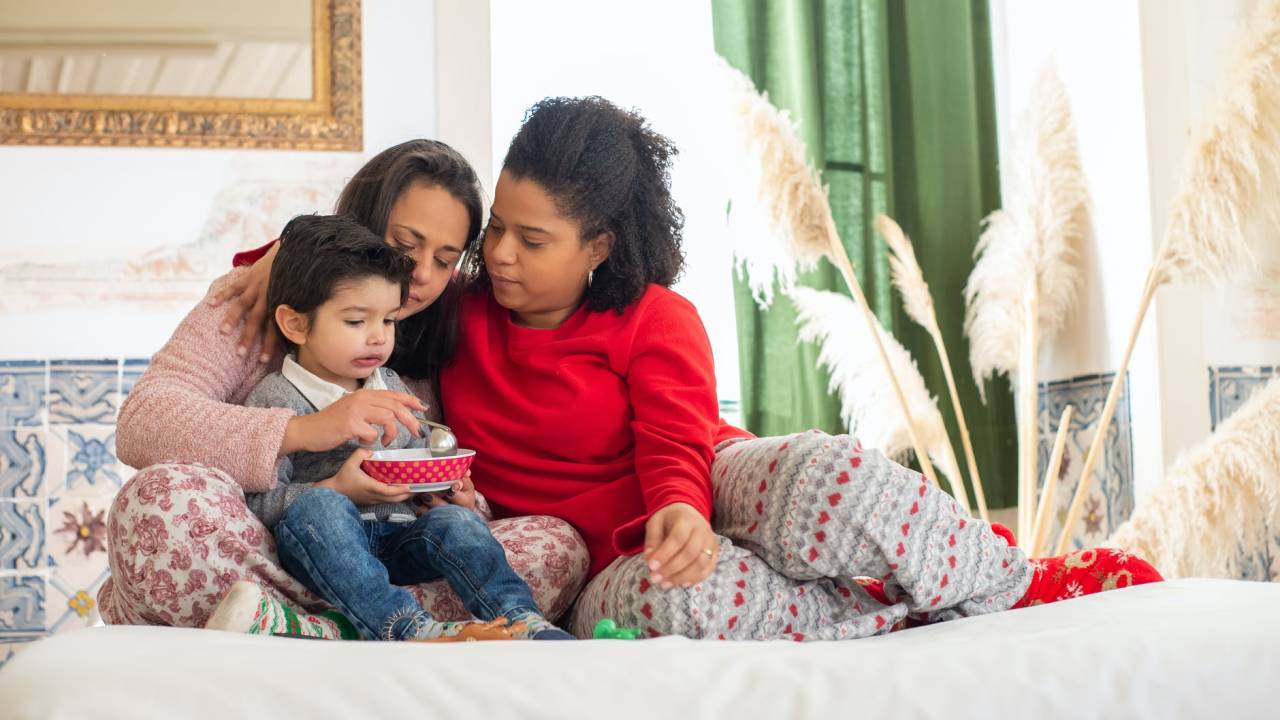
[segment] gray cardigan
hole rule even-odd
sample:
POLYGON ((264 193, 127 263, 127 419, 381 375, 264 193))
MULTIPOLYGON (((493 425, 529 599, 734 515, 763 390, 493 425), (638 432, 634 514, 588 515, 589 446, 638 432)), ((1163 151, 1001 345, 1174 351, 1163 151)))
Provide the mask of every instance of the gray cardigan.
MULTIPOLYGON (((246 494, 247 507, 272 531, 289 506, 301 495, 313 489, 316 482, 332 477, 359 447, 358 443, 352 441, 326 452, 294 452, 280 459, 277 466, 277 486, 271 490, 261 493, 246 494)), ((317 412, 317 408, 287 379, 278 371, 266 376, 252 391, 245 402, 245 406, 287 408, 302 416, 317 412)), ((362 519, 393 520, 410 520, 416 517, 413 507, 407 503, 383 503, 359 507, 362 519)), ((380 437, 372 450, 426 447, 426 438, 412 436, 406 428, 400 426, 395 441, 383 447, 380 437)), ((412 394, 393 370, 380 368, 388 390, 412 394)))

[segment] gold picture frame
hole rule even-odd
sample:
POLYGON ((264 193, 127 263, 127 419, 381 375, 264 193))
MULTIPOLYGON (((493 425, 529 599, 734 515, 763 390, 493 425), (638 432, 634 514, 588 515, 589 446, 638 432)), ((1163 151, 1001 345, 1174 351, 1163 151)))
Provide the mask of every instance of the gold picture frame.
POLYGON ((215 148, 262 148, 345 151, 362 150, 361 0, 313 0, 312 26, 313 44, 313 97, 303 100, 35 94, 0 93, 0 145, 129 146, 215 148))

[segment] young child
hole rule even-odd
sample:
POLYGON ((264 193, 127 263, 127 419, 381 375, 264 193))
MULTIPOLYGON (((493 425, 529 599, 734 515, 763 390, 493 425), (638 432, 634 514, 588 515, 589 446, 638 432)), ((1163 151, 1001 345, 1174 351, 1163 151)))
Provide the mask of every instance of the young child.
MULTIPOLYGON (((521 636, 536 639, 574 639, 542 617, 528 587, 507 564, 504 550, 474 510, 475 494, 469 481, 457 485, 449 503, 432 501, 433 508, 406 504, 409 495, 384 484, 385 495, 373 496, 360 464, 372 451, 351 441, 327 452, 295 452, 279 460, 277 486, 271 491, 246 496, 249 508, 274 532, 282 567, 346 616, 363 639, 400 640, 496 639, 521 636), (432 618, 403 586, 445 577, 471 613, 487 623, 440 622, 432 618)), ((265 377, 248 396, 247 406, 287 408, 300 415, 318 412, 359 388, 409 392, 395 372, 382 367, 394 349, 396 316, 407 295, 414 262, 352 219, 339 216, 299 216, 286 225, 269 281, 267 302, 288 350, 282 369, 265 377)), ((273 603, 256 585, 239 582, 222 602, 208 626, 241 631, 261 626, 273 603)), ((423 447, 426 441, 399 425, 395 441, 372 449, 423 447)))

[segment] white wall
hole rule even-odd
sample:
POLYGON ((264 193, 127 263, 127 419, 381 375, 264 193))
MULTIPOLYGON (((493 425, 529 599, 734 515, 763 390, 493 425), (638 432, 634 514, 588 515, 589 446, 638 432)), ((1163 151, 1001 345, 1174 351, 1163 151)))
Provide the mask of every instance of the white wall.
MULTIPOLYGON (((44 265, 43 271, 82 277, 88 287, 121 283, 114 270, 150 251, 210 241, 210 217, 225 209, 214 206, 218 199, 243 193, 246 188, 317 187, 316 205, 270 209, 284 219, 298 213, 329 210, 342 183, 366 157, 394 143, 435 134, 434 3, 429 0, 377 0, 363 3, 364 153, 127 148, 0 147, 0 271, 25 264, 44 265)), ((208 283, 204 281, 178 286, 171 302, 113 303, 89 306, 68 303, 58 299, 24 304, 9 297, 0 308, 0 359, 145 357, 157 350, 208 283)), ((235 226, 226 228, 225 244, 249 247, 271 239, 235 226)), ((229 255, 203 272, 211 278, 229 266, 229 255)))
POLYGON ((489 0, 437 0, 435 11, 437 96, 440 100, 436 117, 438 138, 454 147, 473 163, 487 198, 491 198, 493 189, 493 146, 491 53, 489 0))
MULTIPOLYGON (((1105 0, 991 0, 1002 158, 1014 119, 1024 106, 1037 73, 1051 57, 1056 62, 1072 102, 1092 204, 1093 233, 1081 257, 1085 281, 1079 309, 1062 334, 1041 351, 1041 381, 1116 370, 1137 309, 1146 273, 1161 237, 1186 153, 1190 128, 1209 105, 1226 68, 1226 55, 1254 0, 1142 0, 1134 3, 1105 0)), ((1280 338, 1241 326, 1227 307, 1244 305, 1236 289, 1226 293, 1185 287, 1161 288, 1144 325, 1129 368, 1134 447, 1135 493, 1141 498, 1178 453, 1209 434, 1207 369, 1210 365, 1275 363, 1280 357, 1280 338)))
POLYGON ((681 151, 672 170, 673 192, 686 217, 685 236, 686 272, 674 289, 690 299, 698 309, 710 336, 717 368, 718 393, 723 400, 739 398, 737 339, 731 276, 731 248, 724 238, 725 193, 711 192, 721 185, 713 144, 717 114, 698 110, 705 100, 714 53, 710 3, 685 0, 653 0, 643 3, 596 2, 591 0, 543 0, 534 4, 517 0, 493 0, 489 3, 492 87, 491 98, 493 175, 496 179, 508 145, 530 104, 548 96, 601 95, 622 106, 637 108, 657 131, 671 138, 681 151))

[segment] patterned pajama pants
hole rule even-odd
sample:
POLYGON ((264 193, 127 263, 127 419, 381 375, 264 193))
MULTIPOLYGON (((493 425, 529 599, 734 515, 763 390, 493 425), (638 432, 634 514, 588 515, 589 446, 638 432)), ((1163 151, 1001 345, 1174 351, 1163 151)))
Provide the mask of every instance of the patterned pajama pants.
MULTIPOLYGON (((205 466, 175 463, 152 466, 136 474, 115 497, 108 520, 108 551, 111 575, 97 595, 102 616, 107 623, 202 627, 227 591, 237 580, 251 580, 294 608, 315 613, 327 605, 281 568, 272 535, 246 508, 242 488, 225 473, 205 466)), ((510 565, 529 586, 542 612, 554 620, 571 604, 585 580, 588 563, 587 548, 578 533, 564 521, 548 517, 518 517, 490 522, 491 533, 505 547, 510 565)), ((439 620, 469 620, 470 614, 443 579, 408 587, 421 605, 439 620)))
POLYGON ((663 590, 648 582, 648 569, 642 556, 620 557, 589 583, 578 602, 572 624, 573 633, 586 638, 599 618, 612 617, 622 626, 642 627, 650 636, 676 634, 692 638, 825 640, 862 637, 888 632, 899 620, 909 617, 929 622, 1007 610, 1020 600, 1031 582, 1034 568, 1019 548, 1012 547, 985 522, 964 515, 954 499, 920 475, 857 443, 856 439, 813 431, 796 435, 741 441, 720 449, 713 464, 714 528, 720 537, 720 557, 712 576, 691 587, 663 590), (858 583, 865 577, 883 581, 889 604, 880 603, 858 583))

